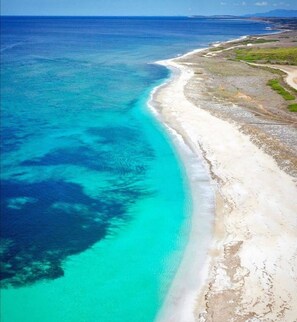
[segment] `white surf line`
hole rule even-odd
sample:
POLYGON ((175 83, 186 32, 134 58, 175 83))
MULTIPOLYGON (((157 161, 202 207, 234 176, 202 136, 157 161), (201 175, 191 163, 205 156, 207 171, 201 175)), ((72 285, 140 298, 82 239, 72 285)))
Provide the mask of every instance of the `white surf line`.
MULTIPOLYGON (((168 59, 156 63, 167 67, 172 73, 171 77, 164 83, 155 88, 152 92, 148 104, 153 113, 165 128, 169 134, 183 165, 185 174, 189 185, 192 204, 191 208, 192 212, 189 223, 189 239, 185 248, 181 262, 167 294, 163 305, 156 319, 159 322, 169 321, 188 322, 195 322, 195 318, 193 314, 193 307, 195 307, 197 293, 204 283, 208 272, 204 269, 207 256, 212 237, 214 214, 215 197, 214 190, 215 190, 203 158, 201 151, 198 151, 189 145, 189 141, 185 139, 181 133, 176 130, 172 123, 165 119, 163 114, 159 110, 159 102, 157 102, 158 92, 164 89, 179 76, 179 70, 172 68, 169 63, 175 59, 168 59)), ((201 51, 206 49, 198 49, 186 54, 182 57, 201 51)))

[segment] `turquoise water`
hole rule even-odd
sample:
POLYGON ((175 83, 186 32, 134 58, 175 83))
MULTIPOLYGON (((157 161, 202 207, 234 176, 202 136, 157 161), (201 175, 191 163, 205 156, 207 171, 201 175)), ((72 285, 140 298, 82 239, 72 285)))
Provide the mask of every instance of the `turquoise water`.
POLYGON ((74 321, 153 321, 163 301, 180 262, 188 237, 191 212, 191 200, 182 166, 167 136, 148 110, 147 103, 151 90, 170 76, 165 68, 153 64, 154 61, 171 57, 195 48, 207 46, 209 42, 224 40, 247 34, 264 32, 264 24, 241 21, 177 18, 17 18, 7 17, 1 19, 2 30, 1 45, 1 101, 2 115, 1 134, 2 138, 1 183, 1 322, 74 321))

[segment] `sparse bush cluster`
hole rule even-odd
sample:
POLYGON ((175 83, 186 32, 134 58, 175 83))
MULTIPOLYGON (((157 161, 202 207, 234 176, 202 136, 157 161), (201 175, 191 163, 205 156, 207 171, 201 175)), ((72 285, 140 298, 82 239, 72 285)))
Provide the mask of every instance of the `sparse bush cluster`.
POLYGON ((236 51, 236 59, 251 62, 265 63, 280 64, 297 65, 297 47, 288 47, 286 48, 260 48, 238 49, 236 51))
POLYGON ((278 80, 276 79, 271 79, 273 80, 269 80, 267 84, 268 85, 279 94, 286 100, 294 100, 295 98, 294 96, 280 85, 278 80))

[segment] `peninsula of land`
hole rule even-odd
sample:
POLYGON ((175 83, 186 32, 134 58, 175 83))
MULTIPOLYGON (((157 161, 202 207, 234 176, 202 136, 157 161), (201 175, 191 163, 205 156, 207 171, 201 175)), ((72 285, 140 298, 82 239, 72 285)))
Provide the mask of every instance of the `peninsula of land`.
MULTIPOLYGON (((240 40, 214 44, 208 49, 193 52, 178 58, 159 62, 173 71, 171 80, 155 92, 153 104, 161 120, 179 135, 192 152, 203 157, 204 163, 210 174, 216 198, 215 216, 212 241, 201 272, 189 270, 201 280, 198 288, 183 288, 183 294, 169 294, 172 313, 164 311, 160 319, 166 321, 232 322, 254 321, 270 321, 295 322, 297 317, 297 183, 297 31, 287 31, 282 33, 256 37, 246 37, 240 40)), ((195 199, 195 189, 192 193, 195 199)))

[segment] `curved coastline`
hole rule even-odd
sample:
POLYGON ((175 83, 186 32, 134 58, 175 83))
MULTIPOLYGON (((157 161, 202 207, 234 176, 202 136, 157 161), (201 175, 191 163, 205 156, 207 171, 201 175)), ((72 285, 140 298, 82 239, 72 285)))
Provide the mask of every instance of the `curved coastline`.
POLYGON ((177 59, 208 50, 208 48, 198 48, 183 55, 175 58, 155 62, 155 64, 161 65, 170 70, 171 74, 162 84, 155 87, 150 94, 148 105, 151 111, 160 122, 170 137, 180 159, 190 190, 192 205, 192 209, 189 237, 180 265, 173 281, 172 282, 164 303, 156 319, 157 322, 167 321, 192 322, 196 321, 193 311, 195 307, 198 293, 205 283, 207 276, 207 270, 209 259, 208 253, 213 234, 214 218, 216 198, 215 185, 208 170, 207 164, 203 156, 203 151, 194 147, 186 133, 183 132, 174 119, 168 120, 165 115, 160 112, 161 104, 156 100, 159 93, 169 85, 177 80, 181 74, 181 70, 171 64, 177 59))
MULTIPOLYGON (((189 234, 189 238, 180 265, 173 281, 172 282, 164 303, 157 317, 156 321, 169 321, 190 322, 195 321, 191 308, 195 307, 197 293, 202 286, 207 274, 202 268, 207 260, 207 255, 212 236, 213 224, 214 217, 215 191, 209 172, 206 169, 205 161, 201 152, 193 149, 190 142, 175 126, 172 122, 168 122, 159 111, 160 106, 155 99, 159 92, 178 77, 180 71, 171 69, 172 75, 162 84, 156 87, 151 93, 148 105, 151 111, 161 123, 169 135, 181 161, 188 185, 190 189, 191 205, 192 203, 189 234)), ((194 50, 193 52, 200 52, 206 48, 194 50)), ((162 65, 168 60, 156 63, 162 65)), ((174 60, 170 58, 168 61, 174 60)))
MULTIPOLYGON (((200 321, 207 321, 206 304, 206 296, 211 297, 210 286, 219 289, 223 292, 232 289, 236 293, 237 281, 230 279, 222 267, 224 263, 222 259, 232 254, 236 260, 240 258, 242 265, 238 265, 244 280, 251 272, 256 275, 248 280, 246 290, 242 286, 241 291, 253 291, 260 295, 266 286, 262 284, 258 289, 253 288, 258 275, 250 264, 252 254, 255 250, 253 245, 260 243, 268 254, 258 253, 257 256, 262 258, 255 261, 256 271, 262 269, 264 274, 269 274, 270 267, 266 270, 265 263, 276 265, 271 258, 274 254, 265 246, 265 242, 270 241, 269 233, 265 232, 265 238, 258 238, 257 233, 263 233, 262 229, 257 229, 255 234, 251 233, 250 228, 269 218, 269 214, 272 210, 271 205, 266 205, 264 200, 255 195, 256 201, 253 205, 246 205, 245 195, 251 191, 253 184, 244 173, 244 166, 253 166, 256 161, 255 170, 251 172, 252 177, 264 172, 255 186, 256 192, 261 193, 267 197, 272 196, 272 203, 277 204, 277 214, 272 220, 271 225, 267 224, 267 229, 274 229, 276 222, 283 219, 285 229, 291 232, 290 225, 295 226, 293 212, 297 210, 288 194, 296 192, 296 186, 293 178, 280 169, 272 157, 259 148, 252 142, 250 137, 240 131, 238 125, 216 117, 201 109, 189 101, 184 93, 185 87, 193 76, 194 72, 188 64, 180 64, 178 60, 194 55, 199 52, 209 50, 204 48, 189 52, 182 56, 175 58, 157 62, 171 70, 172 75, 166 82, 153 90, 149 104, 153 112, 166 128, 172 139, 181 159, 184 164, 189 182, 193 200, 192 225, 188 244, 185 251, 184 257, 173 282, 163 307, 158 316, 157 321, 185 322, 200 321), (212 225, 207 232, 210 236, 198 236, 201 206, 196 198, 202 190, 207 198, 203 207, 212 225), (226 158, 220 146, 210 138, 213 134, 222 135, 222 140, 236 138, 227 146, 239 151, 226 158), (244 149, 248 150, 251 156, 247 161, 236 166, 234 172, 229 163, 232 159, 239 158, 244 149), (273 188, 260 185, 271 182, 271 175, 276 180, 282 180, 284 187, 280 188, 279 195, 274 197, 273 188), (201 182, 197 181, 193 173, 199 168, 209 179, 199 192, 201 182), (262 218, 251 218, 258 209, 263 212, 262 218), (239 229, 243 220, 248 227, 247 231, 239 229), (284 217, 280 204, 282 200, 287 213, 284 217), (242 217, 247 214, 251 217, 246 220, 242 217), (232 226, 239 227, 238 234, 232 226), (214 280, 214 268, 218 280, 214 280), (264 268, 259 266, 262 262, 264 262, 264 268), (202 129, 196 131, 200 124, 202 129), (208 130, 206 122, 210 124, 208 130), (241 217, 236 220, 235 215, 241 217)), ((275 307, 282 308, 287 301, 276 295, 273 300, 264 298, 261 304, 254 302, 255 311, 265 311, 266 305, 270 306, 269 301, 274 303, 275 307)), ((281 285, 277 279, 275 286, 286 299, 294 294, 294 285, 289 286, 293 280, 281 285)), ((287 250, 287 255, 291 260, 294 256, 294 234, 287 250)), ((245 313, 249 308, 252 301, 250 293, 242 299, 248 304, 240 308, 245 313)), ((276 318, 275 312, 269 312, 269 318, 276 318)), ((227 43, 246 38, 246 36, 223 43, 227 43)))

